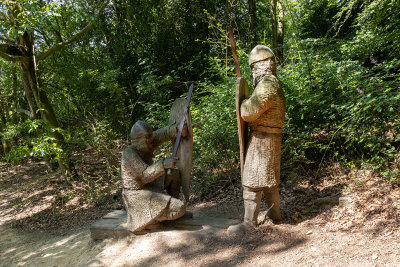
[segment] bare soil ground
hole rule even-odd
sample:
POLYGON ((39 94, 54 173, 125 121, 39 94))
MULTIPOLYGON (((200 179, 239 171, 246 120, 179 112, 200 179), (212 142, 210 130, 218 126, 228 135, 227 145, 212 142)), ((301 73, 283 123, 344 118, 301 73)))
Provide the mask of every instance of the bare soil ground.
MULTIPOLYGON (((239 237, 227 235, 225 230, 206 227, 202 229, 157 231, 145 235, 133 236, 118 240, 91 241, 89 230, 90 224, 111 210, 122 208, 118 187, 118 153, 112 158, 107 158, 90 149, 74 157, 80 179, 67 186, 58 172, 51 172, 44 161, 29 160, 17 166, 0 165, 0 266, 213 266, 400 266, 400 192, 397 184, 387 182, 367 170, 344 171, 339 165, 332 164, 324 168, 318 177, 283 172, 281 187, 282 209, 285 221, 277 225, 267 221, 251 234, 239 237)), ((243 215, 243 207, 239 182, 233 182, 215 189, 210 200, 198 199, 189 205, 195 216, 202 216, 241 219, 243 215)))

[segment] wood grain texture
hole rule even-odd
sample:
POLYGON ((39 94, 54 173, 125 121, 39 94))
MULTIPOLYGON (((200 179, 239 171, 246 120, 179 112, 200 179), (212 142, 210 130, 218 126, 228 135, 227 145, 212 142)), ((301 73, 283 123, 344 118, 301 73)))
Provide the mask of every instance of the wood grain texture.
MULTIPOLYGON (((188 108, 188 113, 186 117, 186 123, 188 130, 188 135, 185 137, 182 136, 177 154, 178 160, 177 166, 180 171, 182 184, 182 191, 188 203, 190 195, 191 180, 191 176, 193 157, 193 132, 191 114, 188 108)), ((182 118, 185 105, 186 101, 186 98, 178 98, 173 104, 171 108, 169 123, 172 124, 176 123, 178 126, 182 118)))

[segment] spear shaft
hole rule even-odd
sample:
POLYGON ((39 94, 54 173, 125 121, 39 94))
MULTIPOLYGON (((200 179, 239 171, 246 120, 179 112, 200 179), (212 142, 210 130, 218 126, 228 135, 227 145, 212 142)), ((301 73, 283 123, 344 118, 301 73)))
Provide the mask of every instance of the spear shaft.
POLYGON ((239 78, 241 77, 241 73, 238 59, 236 50, 236 46, 233 33, 233 30, 231 26, 228 27, 228 32, 230 40, 233 56, 233 57, 235 64, 235 68, 238 79, 239 78))

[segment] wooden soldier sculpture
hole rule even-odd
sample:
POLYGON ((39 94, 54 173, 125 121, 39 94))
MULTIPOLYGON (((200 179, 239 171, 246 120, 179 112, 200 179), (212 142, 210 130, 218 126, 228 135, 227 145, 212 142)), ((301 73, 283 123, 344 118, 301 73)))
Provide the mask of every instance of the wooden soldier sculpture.
MULTIPOLYGON (((178 160, 173 158, 165 158, 153 163, 153 153, 156 147, 168 140, 174 140, 177 135, 179 121, 172 121, 172 115, 169 126, 153 131, 150 125, 142 121, 137 121, 133 126, 130 133, 132 143, 123 151, 121 162, 121 177, 123 190, 122 193, 123 201, 128 214, 127 225, 128 230, 134 233, 150 228, 162 221, 169 220, 174 220, 185 215, 186 207, 183 201, 179 200, 180 189, 182 182, 181 171, 177 168, 178 160)), ((192 143, 192 135, 190 119, 182 132, 182 139, 192 143)), ((187 155, 191 162, 184 167, 191 169, 191 163, 192 155, 187 155)), ((187 188, 183 191, 189 191, 187 188)), ((183 101, 175 101, 181 103, 183 101)), ((183 177, 186 179, 190 177, 183 177)))
MULTIPOLYGON (((285 99, 283 91, 276 76, 275 56, 273 52, 269 47, 262 45, 257 45, 251 52, 249 58, 249 63, 253 76, 253 85, 254 91, 249 99, 245 99, 239 103, 240 110, 238 112, 245 123, 247 123, 250 129, 249 139, 246 144, 242 174, 243 195, 245 212, 243 224, 233 225, 228 228, 228 232, 234 233, 238 233, 257 225, 257 220, 260 209, 260 204, 263 192, 264 193, 269 210, 267 215, 274 221, 281 220, 280 201, 278 188, 280 181, 280 162, 281 152, 282 130, 285 114, 285 99)), ((241 87, 248 85, 243 78, 239 78, 237 84, 237 90, 246 90, 241 87)), ((237 93, 237 95, 246 95, 246 93, 237 93)))

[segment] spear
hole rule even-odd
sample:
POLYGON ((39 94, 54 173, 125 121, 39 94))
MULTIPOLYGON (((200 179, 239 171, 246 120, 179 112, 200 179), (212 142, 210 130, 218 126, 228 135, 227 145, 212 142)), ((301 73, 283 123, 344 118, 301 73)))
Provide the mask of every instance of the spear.
POLYGON ((242 118, 240 112, 240 105, 243 99, 248 98, 249 91, 247 83, 245 79, 241 77, 241 73, 238 59, 236 50, 236 46, 233 34, 233 29, 229 25, 228 32, 232 49, 233 56, 235 64, 236 73, 238 78, 236 88, 236 113, 237 117, 238 133, 240 153, 240 160, 241 174, 243 175, 244 164, 245 160, 245 154, 246 146, 248 138, 248 131, 247 124, 242 118))
POLYGON ((234 61, 235 63, 235 67, 236 73, 238 78, 241 78, 241 73, 239 64, 236 50, 236 46, 233 33, 233 30, 231 26, 228 27, 228 32, 230 40, 233 56, 234 61))

